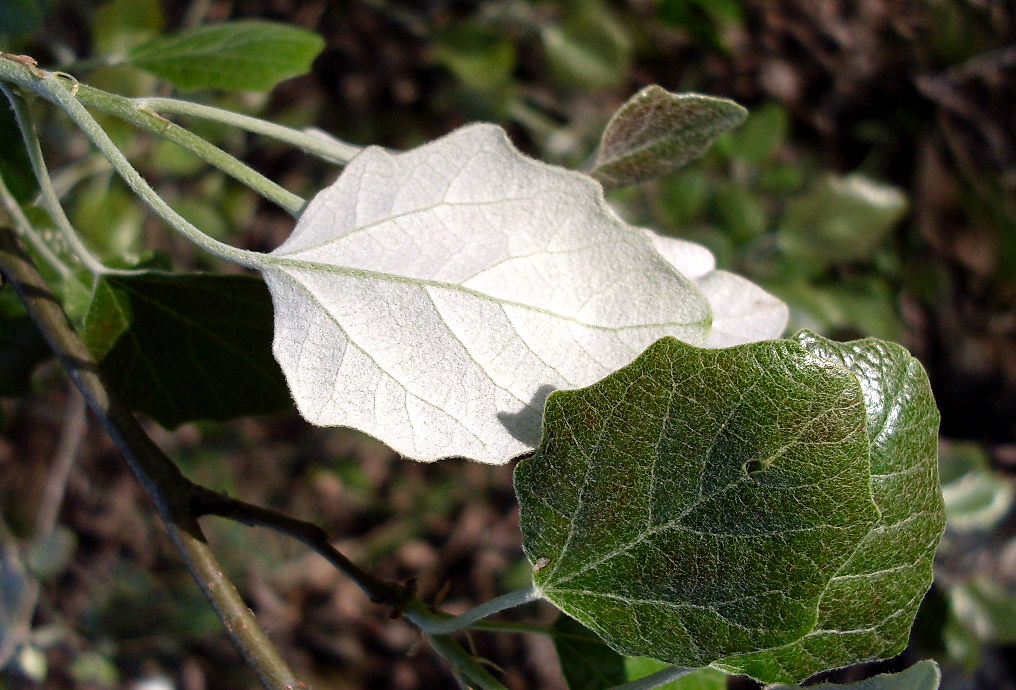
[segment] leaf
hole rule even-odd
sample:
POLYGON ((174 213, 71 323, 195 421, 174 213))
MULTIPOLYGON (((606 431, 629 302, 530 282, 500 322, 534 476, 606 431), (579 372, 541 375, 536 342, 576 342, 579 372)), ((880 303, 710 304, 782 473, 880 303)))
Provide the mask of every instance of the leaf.
POLYGON ((958 532, 965 532, 989 529, 1007 515, 1013 504, 1014 487, 992 471, 985 451, 978 443, 951 443, 942 447, 939 466, 948 528, 958 532))
POLYGON ((738 125, 745 119, 747 111, 731 100, 696 94, 672 94, 656 84, 644 88, 618 109, 606 127, 593 165, 589 173, 607 188, 621 187, 664 175, 690 162, 706 151, 716 137, 738 125))
POLYGON ((290 405, 284 381, 270 350, 270 300, 262 281, 248 276, 150 274, 129 277, 109 276, 101 278, 85 320, 84 339, 113 387, 132 408, 143 412, 168 428, 199 419, 224 420, 238 416, 283 411, 290 405))
POLYGON ((580 623, 562 613, 557 618, 551 627, 551 632, 563 675, 567 682, 569 690, 604 690, 623 683, 630 678, 626 671, 625 658, 605 645, 602 640, 580 623))
POLYGON ((628 366, 585 389, 552 393, 546 404, 544 436, 536 455, 519 463, 514 473, 525 552, 531 563, 548 558, 533 580, 545 598, 595 632, 622 655, 651 657, 686 667, 705 666, 720 658, 795 641, 814 627, 820 594, 879 516, 871 495, 864 403, 858 380, 842 367, 813 356, 793 341, 771 341, 707 351, 664 337, 628 366))
POLYGON ((95 13, 92 29, 94 47, 97 52, 108 55, 118 55, 158 35, 164 26, 165 20, 161 3, 156 0, 109 0, 98 7, 95 13))
POLYGON ((272 294, 276 317, 274 349, 301 414, 313 424, 355 426, 412 459, 429 460, 458 455, 490 463, 502 463, 538 445, 544 400, 551 389, 585 386, 633 360, 647 345, 667 334, 700 344, 708 337, 710 309, 702 293, 657 253, 645 235, 620 221, 604 203, 601 187, 587 176, 525 158, 513 148, 502 130, 491 125, 473 125, 399 156, 371 147, 352 160, 334 185, 318 194, 303 213, 290 239, 261 260, 261 270, 272 294))
POLYGON ((932 581, 933 556, 944 527, 944 507, 938 479, 937 438, 939 416, 928 380, 919 362, 900 346, 873 339, 838 344, 804 330, 794 338, 812 354, 845 367, 858 377, 864 394, 871 451, 871 491, 881 516, 822 593, 816 629, 795 643, 749 656, 725 659, 717 666, 731 673, 741 673, 782 682, 798 682, 820 670, 896 655, 906 646, 917 609, 932 581))
MULTIPOLYGON (((808 686, 812 690, 938 690, 941 679, 941 673, 937 663, 932 660, 922 660, 905 670, 895 674, 880 674, 859 682, 844 684, 824 683, 808 686)), ((768 690, 794 690, 797 686, 777 685, 768 690)))
POLYGON ((691 279, 708 300, 713 313, 713 323, 705 346, 712 348, 724 347, 780 337, 785 328, 790 314, 784 302, 744 278, 729 272, 715 269, 715 260, 711 252, 703 246, 677 238, 663 235, 649 230, 644 230, 658 252, 680 272, 691 279))
POLYGON ((784 219, 778 232, 778 241, 781 248, 797 261, 811 262, 820 267, 833 262, 868 259, 907 212, 907 199, 898 188, 874 182, 861 174, 852 174, 844 177, 828 176, 818 181, 803 195, 791 201, 787 206, 784 219))
POLYGON ((268 91, 282 80, 309 72, 312 61, 324 47, 324 40, 315 34, 289 25, 263 21, 246 20, 196 27, 151 40, 131 50, 127 57, 129 62, 162 78, 185 90, 214 89, 268 91))
POLYGON ((631 42, 608 8, 599 2, 586 2, 571 11, 558 25, 545 25, 540 32, 541 41, 553 79, 564 86, 579 89, 598 89, 614 85, 620 81, 628 70, 632 52, 631 42))

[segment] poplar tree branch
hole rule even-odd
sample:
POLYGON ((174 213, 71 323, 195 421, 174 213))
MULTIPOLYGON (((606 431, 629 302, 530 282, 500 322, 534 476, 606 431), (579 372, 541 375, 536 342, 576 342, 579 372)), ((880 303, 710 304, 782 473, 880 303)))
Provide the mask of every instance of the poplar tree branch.
POLYGON ((162 518, 171 539, 183 557, 189 571, 219 616, 234 642, 263 685, 270 690, 291 690, 307 687, 292 672, 260 626, 212 552, 191 509, 193 485, 151 440, 131 413, 111 392, 105 383, 95 360, 73 328, 13 231, 3 226, 0 230, 0 271, 18 293, 33 320, 145 489, 162 518))

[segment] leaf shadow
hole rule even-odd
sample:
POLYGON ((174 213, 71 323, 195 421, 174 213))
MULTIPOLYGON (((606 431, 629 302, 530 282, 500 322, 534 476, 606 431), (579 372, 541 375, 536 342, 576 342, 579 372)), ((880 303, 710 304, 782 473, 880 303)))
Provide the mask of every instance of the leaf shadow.
POLYGON ((544 384, 537 389, 529 403, 519 411, 514 413, 504 412, 497 413, 497 417, 511 435, 518 440, 534 448, 539 445, 542 433, 542 423, 545 401, 556 388, 548 384, 544 384))

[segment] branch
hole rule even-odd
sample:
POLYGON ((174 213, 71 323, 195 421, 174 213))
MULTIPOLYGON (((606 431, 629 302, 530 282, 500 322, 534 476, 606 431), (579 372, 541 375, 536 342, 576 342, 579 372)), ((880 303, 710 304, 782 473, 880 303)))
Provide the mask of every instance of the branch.
POLYGON ((145 97, 130 99, 138 107, 161 114, 173 114, 189 116, 233 126, 249 132, 262 135, 294 146, 309 154, 329 162, 345 165, 362 150, 328 135, 298 130, 254 117, 211 106, 170 98, 145 97))
POLYGON ((161 138, 173 142, 226 173, 287 211, 291 216, 298 217, 306 203, 303 198, 290 192, 225 151, 190 131, 174 123, 131 99, 84 85, 78 85, 76 96, 81 103, 117 117, 161 138))
POLYGON ((191 510, 190 504, 194 486, 150 439, 130 412, 110 391, 103 380, 96 362, 69 322, 13 231, 0 227, 0 270, 24 302, 33 320, 147 492, 163 520, 170 536, 195 580, 216 611, 234 642, 263 685, 271 690, 291 690, 306 686, 293 674, 270 641, 211 551, 191 510))

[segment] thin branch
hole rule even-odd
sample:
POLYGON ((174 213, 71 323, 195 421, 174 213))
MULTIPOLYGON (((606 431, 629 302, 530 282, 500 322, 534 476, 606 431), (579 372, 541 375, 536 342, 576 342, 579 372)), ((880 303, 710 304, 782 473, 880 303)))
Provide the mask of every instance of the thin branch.
POLYGON ((323 557, 352 580, 368 597, 372 602, 388 606, 397 611, 402 610, 413 598, 411 588, 378 578, 360 568, 331 544, 325 531, 316 524, 301 520, 279 512, 251 504, 201 486, 195 486, 191 506, 193 516, 215 515, 253 526, 266 527, 287 535, 303 543, 323 557))
POLYGON ((308 154, 316 156, 329 162, 345 165, 363 149, 341 141, 328 135, 298 130, 254 117, 206 105, 170 98, 145 97, 131 99, 134 104, 141 108, 164 115, 172 114, 189 116, 233 126, 249 132, 262 135, 299 148, 308 154))
POLYGON ((34 226, 28 219, 18 202, 5 184, 2 175, 0 175, 0 212, 0 223, 4 222, 4 214, 20 236, 30 244, 35 252, 62 278, 66 278, 71 274, 71 270, 52 250, 47 242, 40 237, 34 226))
POLYGON ((418 601, 411 602, 404 611, 405 615, 425 633, 436 635, 444 635, 466 628, 495 613, 536 601, 542 598, 538 589, 531 585, 525 588, 510 592, 485 602, 458 616, 450 616, 441 612, 435 612, 429 607, 418 601))
POLYGON ((272 690, 291 690, 305 686, 297 679, 268 638, 211 551, 191 510, 190 502, 193 485, 150 439, 130 412, 112 393, 105 383, 95 360, 69 322, 13 231, 0 227, 0 269, 25 304, 33 320, 92 409, 118 447, 160 513, 169 534, 195 580, 213 606, 233 640, 264 686, 272 690))
POLYGON ((138 196, 159 216, 175 229, 201 248, 218 257, 251 268, 257 268, 263 264, 263 254, 230 246, 210 237, 181 216, 166 203, 137 171, 88 111, 76 98, 73 88, 68 89, 55 74, 42 71, 4 53, 0 53, 0 80, 12 82, 28 88, 61 107, 107 159, 132 191, 138 196))
POLYGON ((47 476, 35 520, 32 538, 37 541, 49 539, 53 533, 63 501, 69 476, 76 460, 87 428, 86 403, 76 389, 71 388, 64 413, 64 420, 53 461, 47 472, 47 476))
POLYGON ((667 683, 672 682, 698 669, 675 666, 670 666, 647 676, 636 680, 612 687, 610 690, 651 690, 667 683))
POLYGON ((133 272, 107 268, 81 240, 63 209, 50 177, 31 115, 26 104, 5 84, 0 84, 0 88, 9 100, 14 112, 41 195, 44 204, 53 222, 60 231, 72 252, 93 275, 116 274, 133 272))
POLYGON ((229 175, 279 206, 297 218, 307 202, 303 198, 290 192, 225 151, 190 131, 166 119, 143 104, 144 99, 134 100, 85 85, 78 85, 76 97, 82 104, 113 115, 163 139, 173 142, 229 175))

